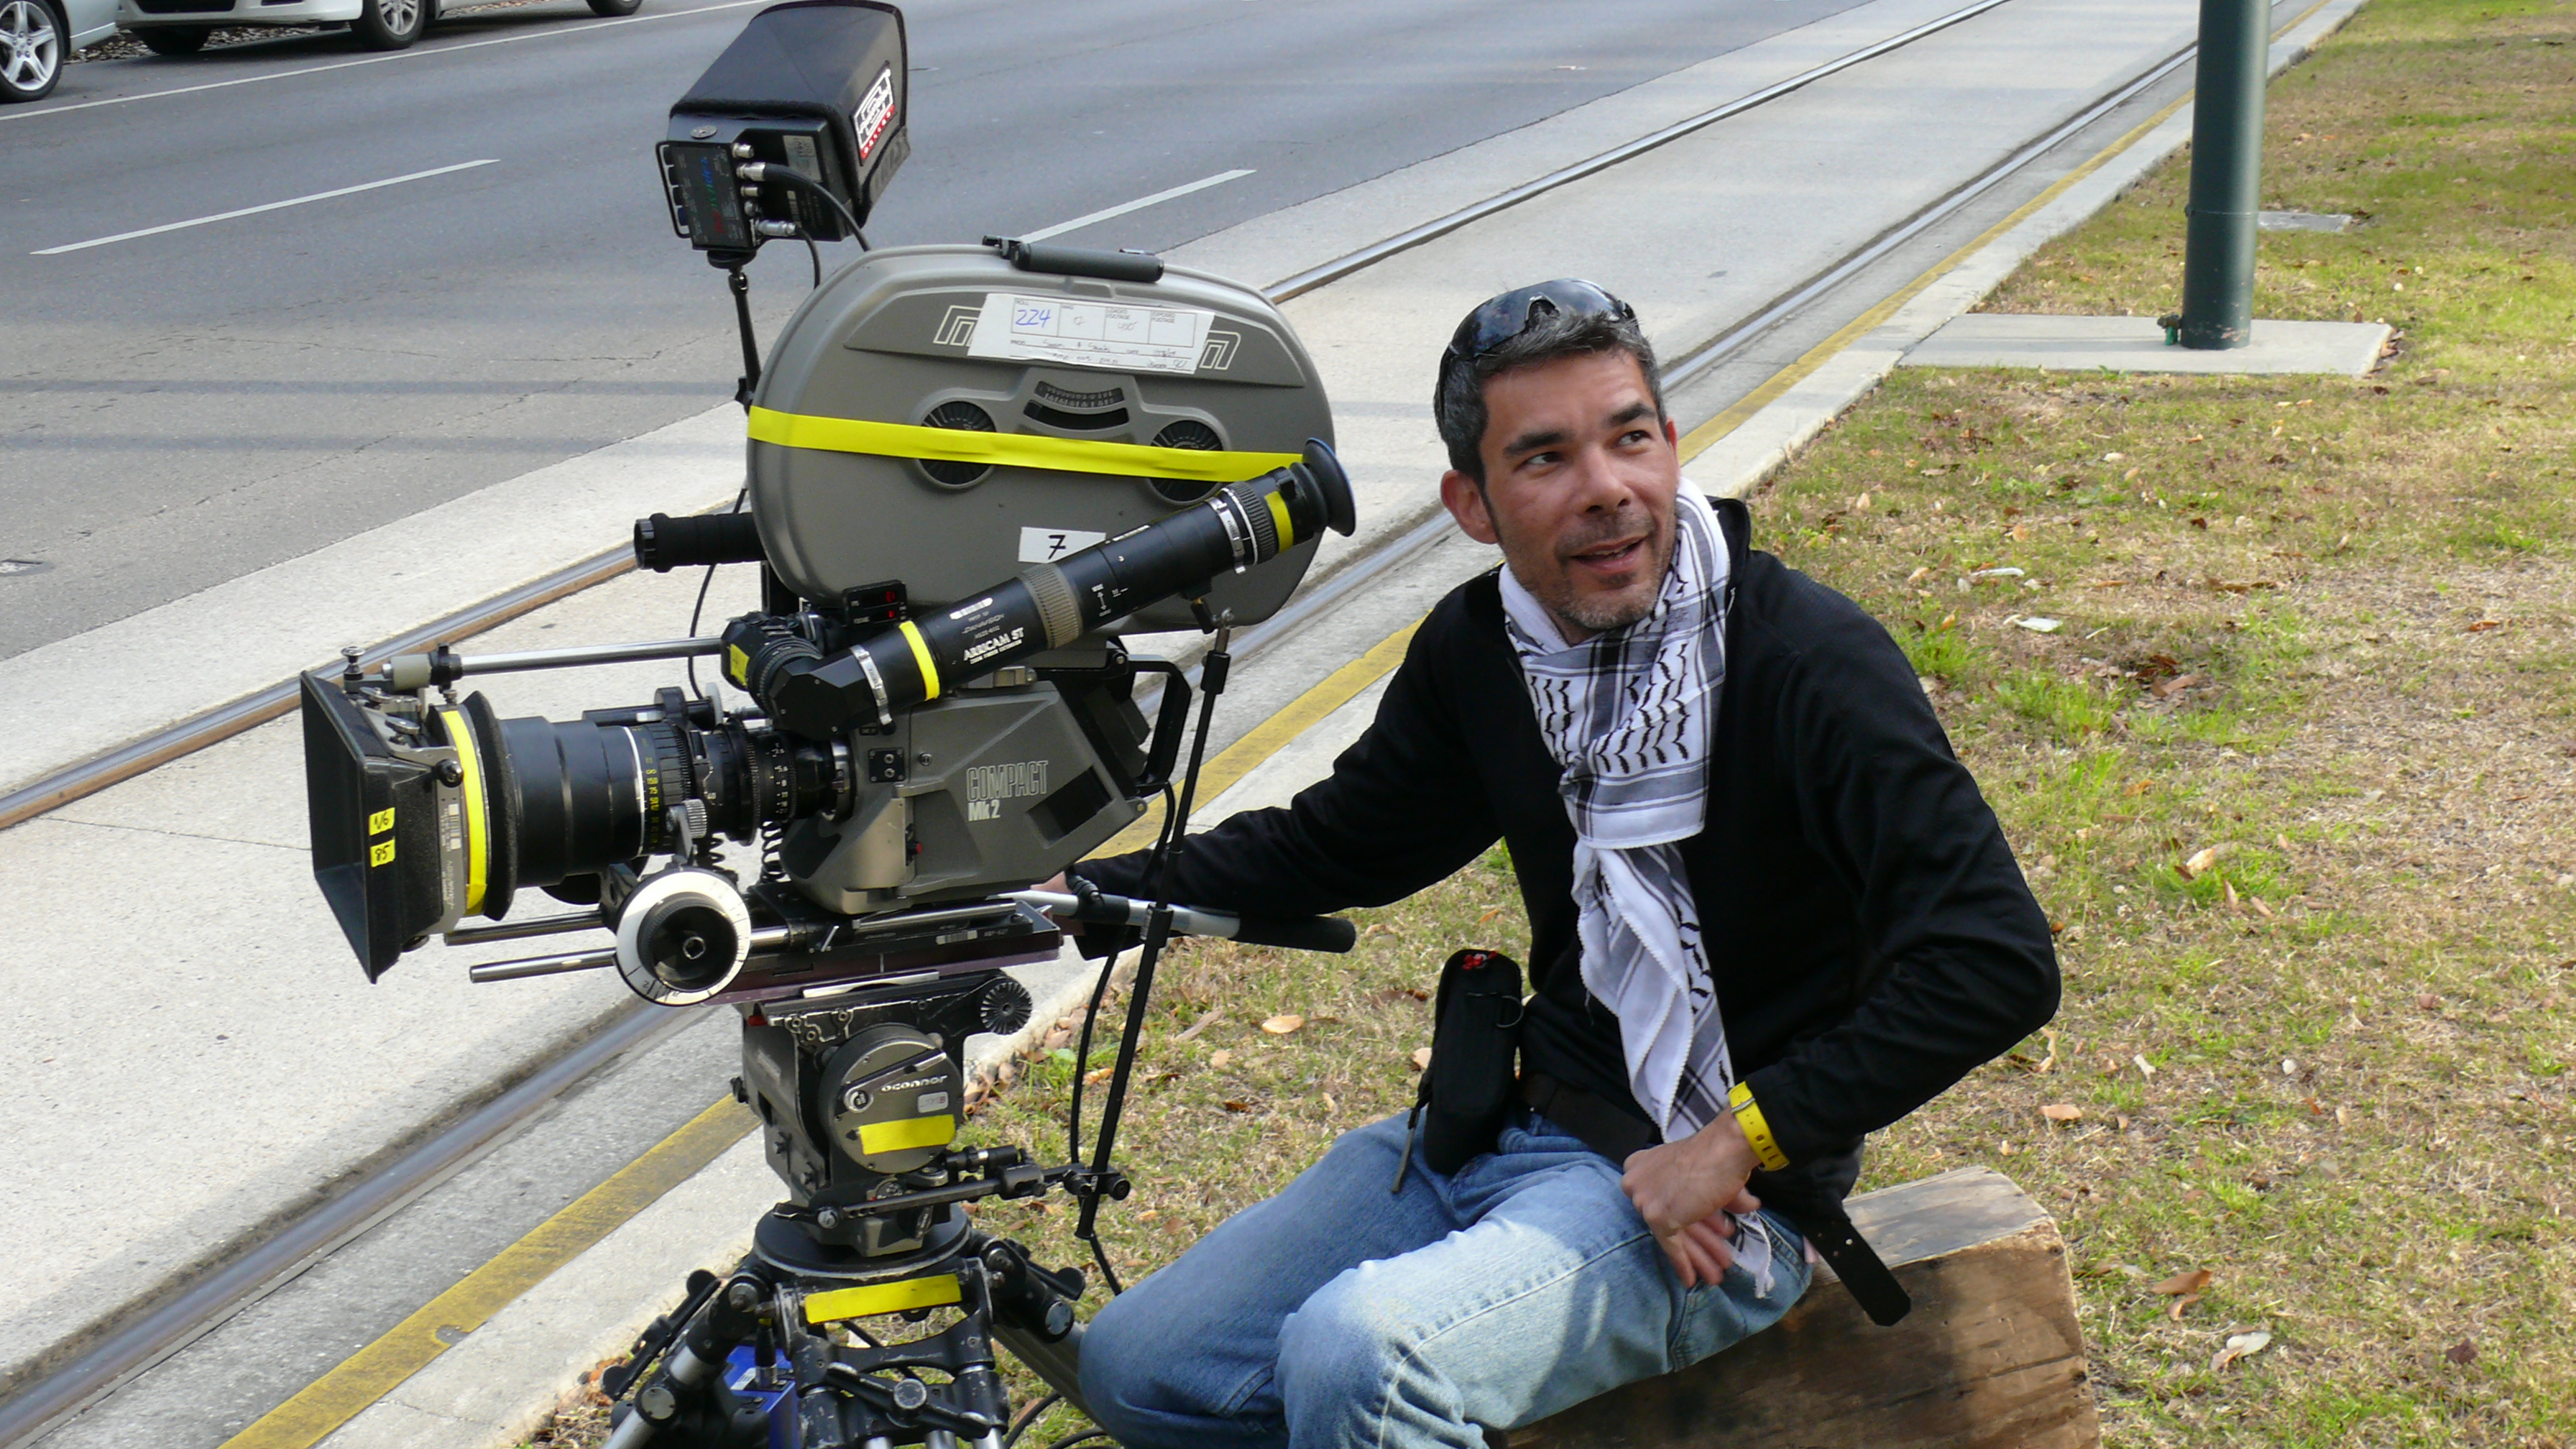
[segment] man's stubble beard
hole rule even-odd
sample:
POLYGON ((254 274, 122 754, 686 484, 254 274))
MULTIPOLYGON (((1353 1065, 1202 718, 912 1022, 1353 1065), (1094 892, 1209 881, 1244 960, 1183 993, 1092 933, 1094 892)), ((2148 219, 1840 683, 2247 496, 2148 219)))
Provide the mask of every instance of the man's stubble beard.
MULTIPOLYGON (((1658 603, 1671 562, 1674 525, 1667 523, 1654 529, 1645 542, 1646 557, 1639 578, 1618 592, 1578 598, 1570 572, 1571 560, 1557 555, 1552 544, 1530 549, 1512 547, 1506 540, 1505 559, 1516 580, 1558 620, 1597 634, 1624 628, 1646 617, 1658 603), (1536 553, 1545 566, 1544 577, 1534 578, 1523 562, 1526 553, 1536 553)), ((1569 554, 1622 535, 1634 525, 1622 515, 1564 546, 1569 554)))

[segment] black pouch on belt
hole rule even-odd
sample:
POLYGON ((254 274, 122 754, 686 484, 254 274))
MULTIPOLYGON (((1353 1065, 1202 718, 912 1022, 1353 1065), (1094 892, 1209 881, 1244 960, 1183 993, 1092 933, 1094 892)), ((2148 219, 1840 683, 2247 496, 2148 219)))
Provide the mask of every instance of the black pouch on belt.
POLYGON ((1431 1062, 1422 1077, 1415 1106, 1408 1119, 1407 1148, 1391 1190, 1399 1192, 1418 1142, 1423 1161, 1437 1172, 1453 1173, 1474 1157, 1492 1150, 1517 1096, 1516 1085, 1517 1036, 1523 1013, 1521 968, 1513 958, 1494 952, 1468 948, 1454 953, 1443 966, 1435 998, 1435 1023, 1431 1062))

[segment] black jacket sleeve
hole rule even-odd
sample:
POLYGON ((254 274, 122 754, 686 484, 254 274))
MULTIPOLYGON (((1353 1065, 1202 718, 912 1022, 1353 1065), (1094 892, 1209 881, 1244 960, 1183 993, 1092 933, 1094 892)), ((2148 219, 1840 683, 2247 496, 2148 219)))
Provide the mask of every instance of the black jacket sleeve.
MULTIPOLYGON (((1442 636, 1462 625, 1453 601, 1426 620, 1391 679, 1370 728, 1336 759, 1331 775, 1303 791, 1286 807, 1246 812, 1182 842, 1174 902, 1247 915, 1295 917, 1390 903, 1444 879, 1489 847, 1501 834, 1441 688, 1442 636)), ((1075 870, 1109 892, 1134 896, 1148 895, 1156 884, 1145 879, 1148 852, 1086 862, 1075 870)))
POLYGON ((1799 652, 1776 702, 1775 738, 1785 741, 1804 833, 1856 902, 1864 964, 1851 1015, 1749 1075, 1749 1085, 1780 1147, 1794 1161, 1836 1150, 1900 1118, 2037 1029, 2055 1013, 2061 984, 2048 925, 1975 781, 1954 754, 1910 666, 1884 630, 1854 607, 1827 621, 1823 637, 1799 652))

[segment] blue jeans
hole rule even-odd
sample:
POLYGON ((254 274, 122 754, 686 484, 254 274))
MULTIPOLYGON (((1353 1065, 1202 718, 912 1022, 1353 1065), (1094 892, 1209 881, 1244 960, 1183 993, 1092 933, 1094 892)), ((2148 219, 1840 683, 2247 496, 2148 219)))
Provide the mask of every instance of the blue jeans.
POLYGON ((1406 1143, 1402 1116, 1351 1131, 1279 1195, 1236 1214, 1169 1265, 1102 1307, 1081 1346, 1080 1380, 1093 1415, 1129 1449, 1249 1446, 1485 1449, 1480 1426, 1519 1427, 1620 1385, 1690 1365, 1772 1324, 1804 1293, 1809 1272, 1797 1232, 1766 1212, 1755 1220, 1773 1237, 1771 1292, 1763 1293, 1740 1265, 1719 1283, 1686 1290, 1619 1185, 1620 1169, 1544 1117, 1518 1110, 1492 1153, 1468 1161, 1454 1177, 1429 1172, 1417 1154, 1400 1193, 1389 1193, 1406 1143))

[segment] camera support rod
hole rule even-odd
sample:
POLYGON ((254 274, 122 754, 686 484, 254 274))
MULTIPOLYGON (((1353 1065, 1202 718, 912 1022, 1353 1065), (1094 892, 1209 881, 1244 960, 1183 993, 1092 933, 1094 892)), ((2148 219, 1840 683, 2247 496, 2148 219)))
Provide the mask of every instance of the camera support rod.
POLYGON ((470 656, 460 656, 444 646, 427 653, 396 655, 382 666, 385 683, 398 692, 409 693, 425 687, 446 685, 466 676, 713 656, 724 647, 721 638, 704 637, 470 656))

